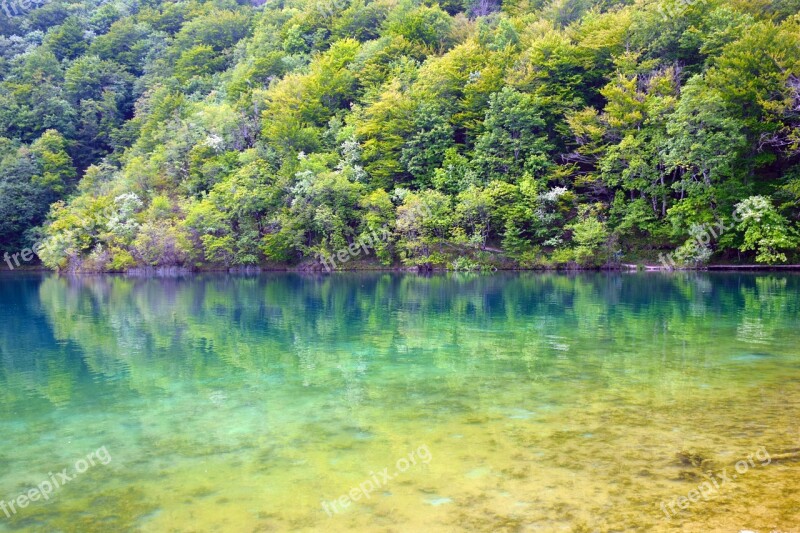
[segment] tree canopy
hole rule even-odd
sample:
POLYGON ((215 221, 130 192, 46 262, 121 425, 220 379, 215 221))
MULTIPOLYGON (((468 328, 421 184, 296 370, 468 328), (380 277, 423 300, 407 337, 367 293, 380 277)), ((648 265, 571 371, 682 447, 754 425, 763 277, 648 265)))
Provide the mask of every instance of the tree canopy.
POLYGON ((281 264, 319 268, 320 258, 354 245, 374 231, 388 235, 365 259, 370 264, 460 268, 598 266, 616 261, 647 262, 673 250, 686 265, 710 260, 779 263, 800 260, 800 5, 793 1, 554 0, 530 2, 490 0, 383 0, 262 2, 206 1, 56 0, 15 16, 0 16, 0 246, 14 252, 40 239, 42 263, 54 269, 117 271, 139 266, 226 267, 281 264), (697 228, 725 227, 706 243, 696 240, 697 228), (733 219, 740 206, 749 206, 748 218, 733 219))

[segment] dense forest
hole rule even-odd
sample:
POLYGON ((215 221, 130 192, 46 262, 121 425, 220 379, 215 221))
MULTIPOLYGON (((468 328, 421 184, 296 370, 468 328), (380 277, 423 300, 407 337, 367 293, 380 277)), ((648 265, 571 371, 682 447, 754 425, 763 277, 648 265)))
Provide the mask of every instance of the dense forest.
POLYGON ((232 1, 88 0, 83 2, 3 0, 0 17, 0 251, 12 255, 31 247, 47 267, 64 271, 123 271, 137 267, 226 268, 252 266, 321 267, 326 258, 337 258, 337 268, 399 265, 453 269, 567 267, 653 262, 668 255, 670 264, 694 266, 710 262, 787 263, 800 257, 800 0, 314 0, 270 0, 260 6, 232 1))

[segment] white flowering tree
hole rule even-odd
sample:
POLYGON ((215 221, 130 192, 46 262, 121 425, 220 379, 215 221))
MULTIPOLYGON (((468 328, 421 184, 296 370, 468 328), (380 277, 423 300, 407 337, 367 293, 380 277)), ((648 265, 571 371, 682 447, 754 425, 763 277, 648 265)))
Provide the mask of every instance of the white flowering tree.
POLYGON ((790 225, 789 221, 776 210, 769 197, 761 196, 752 196, 737 204, 736 209, 737 218, 739 222, 737 228, 745 233, 743 243, 739 250, 744 251, 756 251, 756 262, 770 264, 787 262, 786 251, 795 250, 800 246, 800 241, 796 231, 790 225))

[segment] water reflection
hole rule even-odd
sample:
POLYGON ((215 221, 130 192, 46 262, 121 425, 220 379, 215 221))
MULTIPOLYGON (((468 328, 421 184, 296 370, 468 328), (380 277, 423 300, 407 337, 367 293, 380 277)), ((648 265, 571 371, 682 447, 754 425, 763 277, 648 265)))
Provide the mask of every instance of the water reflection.
POLYGON ((327 383, 340 357, 348 359, 348 370, 339 376, 343 380, 353 379, 379 357, 393 364, 413 356, 414 351, 430 351, 437 364, 469 367, 484 359, 527 361, 538 371, 546 370, 586 346, 632 354, 630 342, 662 343, 693 338, 692 356, 703 358, 709 354, 697 348, 725 331, 742 343, 784 351, 798 317, 798 277, 717 275, 697 274, 669 276, 565 275, 460 275, 423 277, 386 274, 313 277, 288 274, 253 277, 204 276, 158 279, 115 276, 0 278, 2 380, 6 406, 35 394, 59 406, 80 392, 74 385, 88 379, 118 387, 123 385, 146 394, 156 390, 168 390, 174 379, 204 381, 233 368, 257 372, 274 365, 279 374, 291 373, 306 385, 327 383), (499 346, 492 342, 498 335, 504 339, 499 346), (455 346, 459 348, 457 358, 450 357, 455 346))

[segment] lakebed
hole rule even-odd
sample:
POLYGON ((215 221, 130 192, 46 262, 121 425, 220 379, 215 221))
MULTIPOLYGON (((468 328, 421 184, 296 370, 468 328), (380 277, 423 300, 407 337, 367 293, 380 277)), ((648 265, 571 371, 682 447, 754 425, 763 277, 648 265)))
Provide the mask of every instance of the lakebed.
POLYGON ((789 272, 758 274, 727 273, 441 274, 423 276, 384 272, 319 275, 297 273, 179 275, 161 278, 106 275, 71 277, 32 273, 0 277, 0 500, 13 501, 66 467, 72 479, 47 497, 0 516, 0 531, 799 531, 800 427, 800 277, 789 272), (110 460, 82 468, 78 460, 103 447, 110 460))

